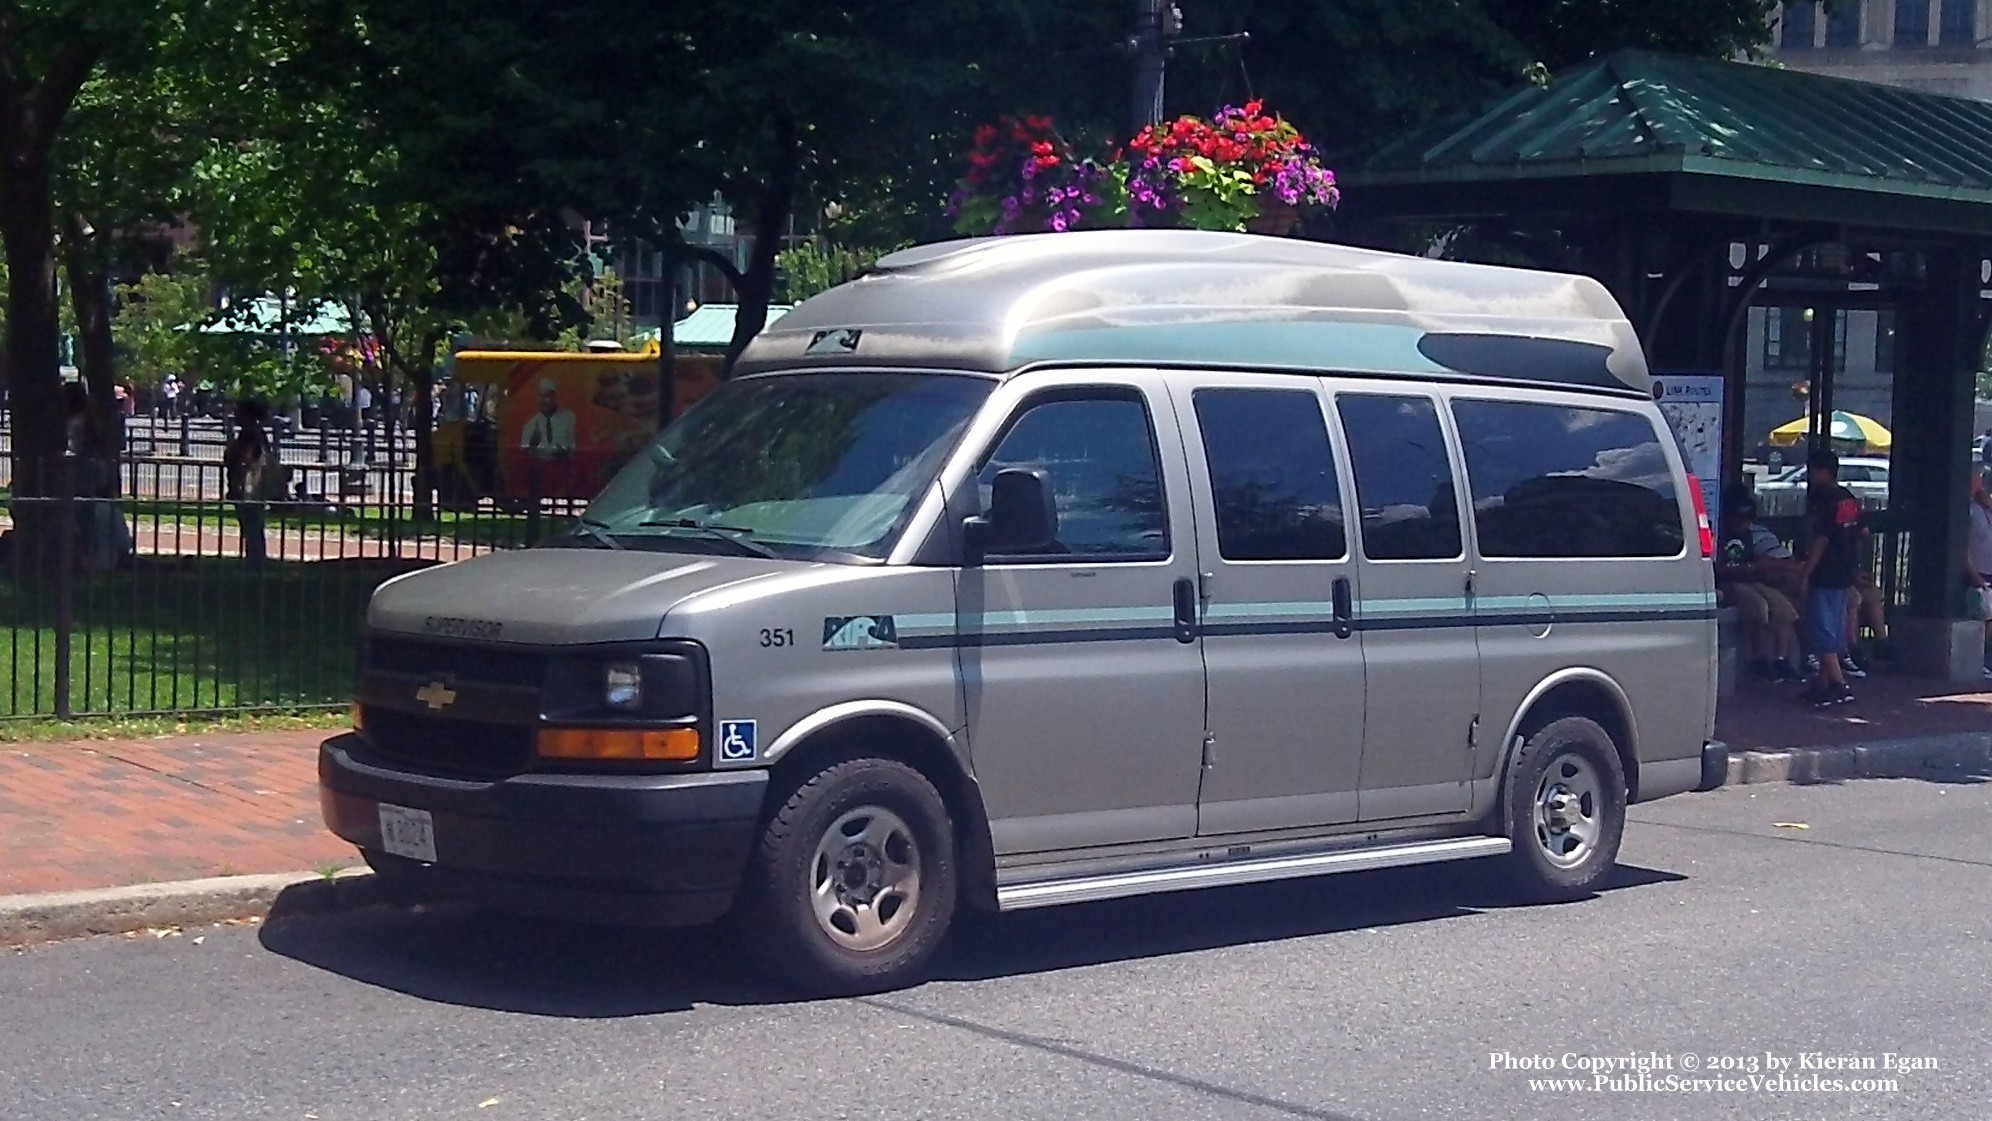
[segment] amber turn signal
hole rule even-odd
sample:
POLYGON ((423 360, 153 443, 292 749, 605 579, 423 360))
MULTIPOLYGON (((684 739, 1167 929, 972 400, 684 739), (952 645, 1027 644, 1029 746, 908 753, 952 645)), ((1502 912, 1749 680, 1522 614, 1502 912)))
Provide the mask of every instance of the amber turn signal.
POLYGON ((700 750, 699 731, 689 728, 653 729, 545 728, 537 733, 536 750, 541 758, 580 760, 626 760, 691 761, 698 757, 700 750))
POLYGON ((364 730, 363 709, 357 701, 351 705, 351 725, 356 732, 364 730))

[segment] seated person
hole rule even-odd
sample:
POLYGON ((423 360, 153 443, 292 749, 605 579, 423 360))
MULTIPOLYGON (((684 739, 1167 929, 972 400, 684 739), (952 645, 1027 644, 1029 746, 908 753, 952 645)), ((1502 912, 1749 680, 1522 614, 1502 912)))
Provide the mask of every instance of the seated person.
POLYGON ((1848 633, 1851 650, 1843 659, 1843 668, 1850 677, 1864 678, 1875 657, 1888 657, 1889 641, 1884 598, 1873 577, 1871 567, 1863 566, 1858 572, 1849 605, 1848 633), (1862 638, 1864 628, 1873 637, 1871 642, 1862 638))
POLYGON ((1790 549, 1770 529, 1755 521, 1756 503, 1748 491, 1734 490, 1725 499, 1722 512, 1723 534, 1715 565, 1718 586, 1738 610, 1746 635, 1751 669, 1760 676, 1779 681, 1796 681, 1803 678, 1797 664, 1796 626, 1798 614, 1786 589, 1795 581, 1799 566, 1790 549))

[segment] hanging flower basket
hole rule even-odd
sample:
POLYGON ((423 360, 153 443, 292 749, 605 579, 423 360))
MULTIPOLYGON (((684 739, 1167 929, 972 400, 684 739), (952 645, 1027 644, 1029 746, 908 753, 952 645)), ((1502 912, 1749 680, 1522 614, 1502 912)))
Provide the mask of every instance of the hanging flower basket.
POLYGON ((1254 100, 1242 107, 1226 106, 1210 122, 1191 115, 1145 129, 1110 159, 1085 158, 1058 133, 1049 117, 1005 117, 976 131, 966 173, 950 198, 949 209, 959 233, 980 235, 1128 226, 1244 231, 1276 235, 1290 234, 1309 212, 1335 207, 1340 197, 1334 175, 1295 127, 1254 100))
POLYGON ((968 172, 958 183, 948 206, 958 232, 971 235, 1056 231, 1122 224, 1118 177, 1096 161, 1081 158, 1056 130, 1047 116, 1004 117, 977 130, 968 161, 968 172))
POLYGON ((1268 115, 1256 99, 1242 107, 1226 106, 1210 122, 1191 115, 1143 129, 1128 145, 1126 186, 1131 223, 1144 226, 1156 225, 1283 234, 1291 231, 1306 210, 1334 208, 1340 198, 1334 175, 1292 124, 1275 114, 1268 115))

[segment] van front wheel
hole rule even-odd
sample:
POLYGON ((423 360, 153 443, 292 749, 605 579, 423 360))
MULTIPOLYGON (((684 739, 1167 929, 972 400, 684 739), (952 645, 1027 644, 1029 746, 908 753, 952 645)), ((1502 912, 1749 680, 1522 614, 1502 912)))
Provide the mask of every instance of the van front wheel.
POLYGON ((1593 720, 1573 716, 1552 721, 1525 741, 1512 764, 1508 784, 1512 879, 1527 898, 1545 901, 1571 900, 1592 894, 1614 867, 1624 829, 1627 789, 1618 753, 1607 732, 1593 720))
POLYGON ((830 765, 798 784, 766 825, 747 872, 735 920, 746 946, 766 972, 819 995, 842 995, 896 988, 916 981, 946 935, 957 897, 952 828, 944 802, 931 783, 915 769, 891 760, 858 757, 830 765))

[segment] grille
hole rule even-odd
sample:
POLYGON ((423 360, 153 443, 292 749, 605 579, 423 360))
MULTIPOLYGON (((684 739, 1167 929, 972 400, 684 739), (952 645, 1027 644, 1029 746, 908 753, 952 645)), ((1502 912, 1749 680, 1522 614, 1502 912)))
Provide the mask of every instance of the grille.
POLYGON ((456 777, 505 778, 526 771, 534 759, 534 731, 532 727, 439 717, 368 706, 363 709, 364 736, 370 745, 384 758, 427 772, 456 777))
POLYGON ((370 670, 413 676, 454 676, 462 680, 539 689, 543 681, 547 660, 541 653, 486 646, 461 646, 378 636, 373 636, 366 642, 365 667, 370 670))

